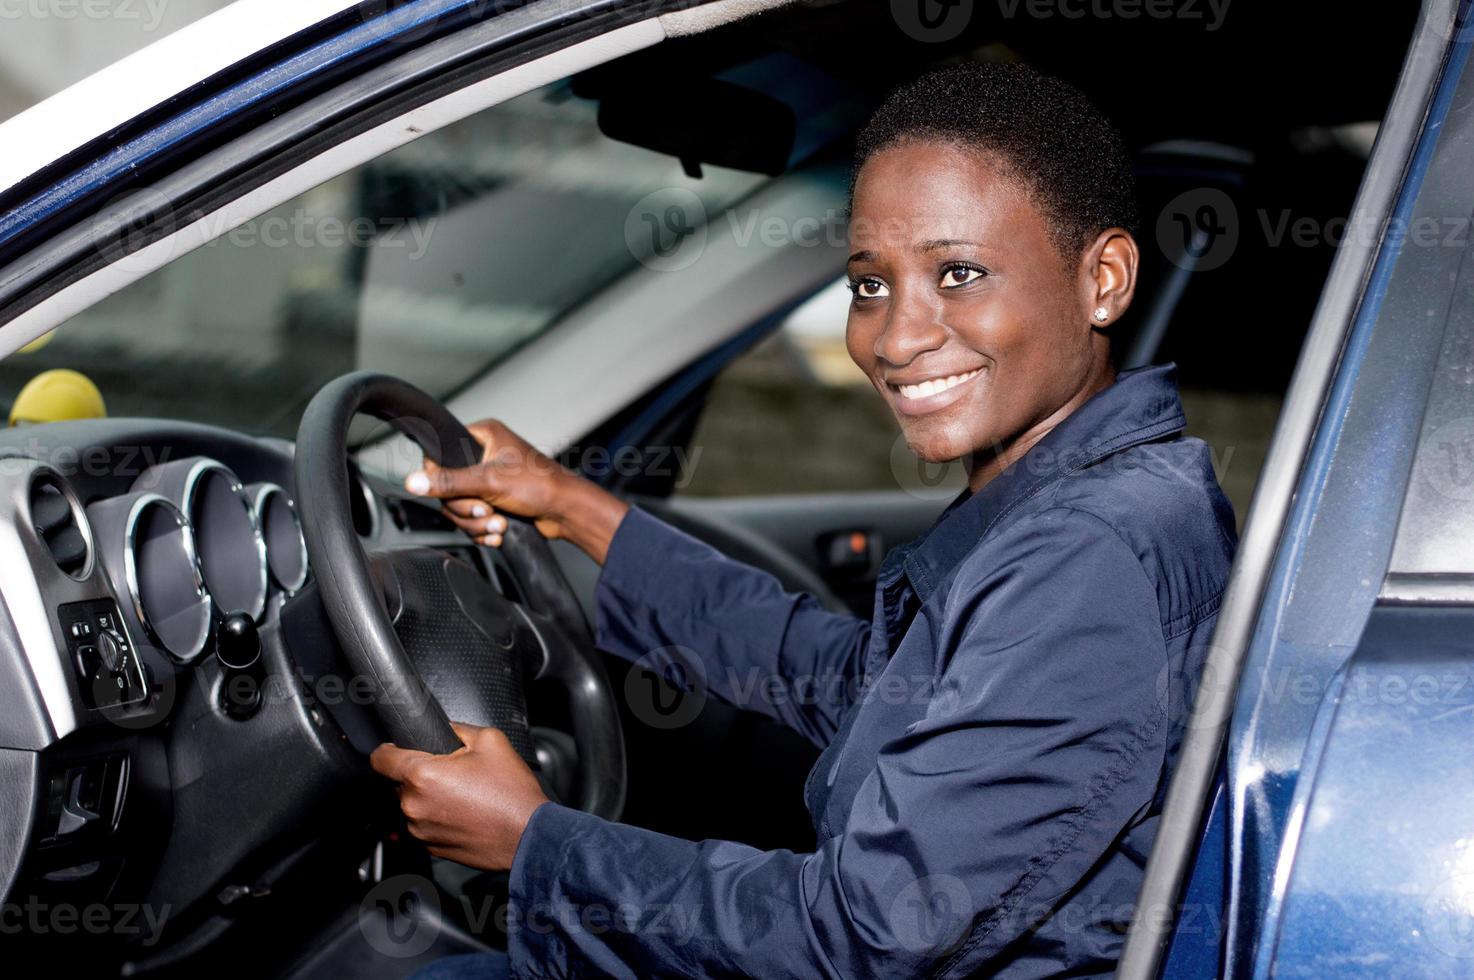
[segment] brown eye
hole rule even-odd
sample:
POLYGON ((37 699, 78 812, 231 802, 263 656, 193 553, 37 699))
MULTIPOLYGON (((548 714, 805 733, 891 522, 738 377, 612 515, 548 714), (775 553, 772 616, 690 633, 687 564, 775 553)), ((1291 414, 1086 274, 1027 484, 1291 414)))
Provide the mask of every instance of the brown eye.
POLYGON ((869 299, 880 298, 888 295, 888 287, 878 279, 868 278, 851 281, 850 288, 855 297, 861 299, 869 299))
POLYGON ((955 265, 944 270, 941 283, 943 288, 957 288, 985 275, 983 271, 974 267, 968 266, 955 265))

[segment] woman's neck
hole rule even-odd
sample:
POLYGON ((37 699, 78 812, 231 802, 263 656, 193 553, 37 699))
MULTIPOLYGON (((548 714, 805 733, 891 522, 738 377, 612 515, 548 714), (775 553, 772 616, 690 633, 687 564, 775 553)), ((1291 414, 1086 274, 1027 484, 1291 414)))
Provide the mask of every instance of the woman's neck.
POLYGON ((1084 385, 1067 401, 1047 416, 1021 432, 1005 444, 975 450, 969 463, 968 487, 974 494, 1019 460, 1051 431, 1093 396, 1115 381, 1115 369, 1107 357, 1102 369, 1093 373, 1084 385))

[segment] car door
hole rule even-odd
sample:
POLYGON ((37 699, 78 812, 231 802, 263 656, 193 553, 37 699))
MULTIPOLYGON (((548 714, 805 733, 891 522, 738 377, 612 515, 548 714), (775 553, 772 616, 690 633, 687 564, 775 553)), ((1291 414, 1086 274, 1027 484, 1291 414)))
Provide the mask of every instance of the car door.
POLYGON ((1469 368, 1468 227, 1473 208, 1466 120, 1457 110, 1471 84, 1468 29, 1453 4, 1427 3, 1404 67, 1298 364, 1251 509, 1153 854, 1119 975, 1190 977, 1465 975, 1468 963, 1461 834, 1449 835, 1470 800, 1462 771, 1418 765, 1463 745, 1462 719, 1468 715, 1468 461, 1469 368))

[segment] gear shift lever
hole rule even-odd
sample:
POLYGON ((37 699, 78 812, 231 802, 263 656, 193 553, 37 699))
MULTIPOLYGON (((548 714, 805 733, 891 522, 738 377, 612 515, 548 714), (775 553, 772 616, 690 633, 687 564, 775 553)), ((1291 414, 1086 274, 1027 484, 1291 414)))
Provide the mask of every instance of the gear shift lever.
POLYGON ((217 656, 223 671, 221 690, 222 709, 232 718, 245 719, 255 714, 261 705, 261 688, 265 675, 259 635, 253 617, 240 611, 227 614, 220 622, 217 631, 217 656))

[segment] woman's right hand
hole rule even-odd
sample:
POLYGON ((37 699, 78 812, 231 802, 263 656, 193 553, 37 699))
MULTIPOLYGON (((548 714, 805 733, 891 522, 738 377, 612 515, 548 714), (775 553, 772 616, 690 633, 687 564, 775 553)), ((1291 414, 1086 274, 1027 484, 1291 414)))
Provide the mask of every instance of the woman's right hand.
POLYGON ((499 548, 507 525, 506 513, 529 518, 544 537, 570 540, 602 565, 614 533, 629 507, 626 503, 542 453, 499 421, 485 420, 467 427, 483 448, 482 462, 463 468, 444 468, 427 458, 422 468, 407 476, 404 487, 412 494, 442 499, 445 514, 479 543, 499 548))

